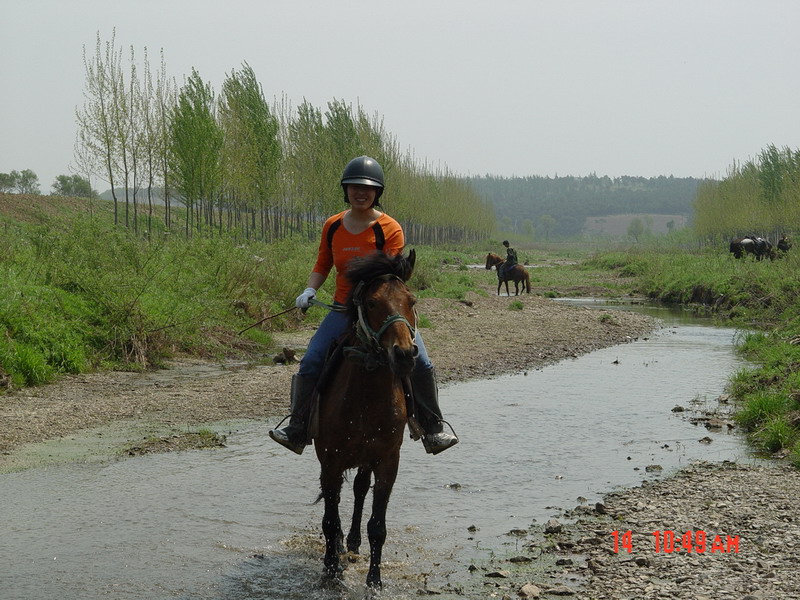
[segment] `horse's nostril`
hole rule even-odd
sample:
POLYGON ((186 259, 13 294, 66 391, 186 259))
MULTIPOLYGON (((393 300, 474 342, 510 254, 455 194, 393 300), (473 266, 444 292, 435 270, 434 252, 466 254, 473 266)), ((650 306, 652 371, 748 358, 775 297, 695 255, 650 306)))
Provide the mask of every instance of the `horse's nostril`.
POLYGON ((392 349, 395 361, 402 362, 415 359, 418 356, 419 352, 418 346, 414 345, 409 349, 405 349, 395 344, 392 349))

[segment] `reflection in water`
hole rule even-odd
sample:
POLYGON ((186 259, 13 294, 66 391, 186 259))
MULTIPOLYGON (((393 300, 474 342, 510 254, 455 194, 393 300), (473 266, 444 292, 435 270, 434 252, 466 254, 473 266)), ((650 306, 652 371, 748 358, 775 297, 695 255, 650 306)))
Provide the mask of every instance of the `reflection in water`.
MULTIPOLYGON (((519 539, 506 535, 512 529, 538 527, 561 508, 573 508, 581 496, 594 503, 606 491, 660 475, 645 472, 646 465, 660 464, 666 473, 695 459, 751 461, 738 435, 711 433, 670 410, 675 406, 712 408, 729 375, 743 364, 732 351, 733 330, 705 326, 685 315, 658 312, 669 325, 649 339, 607 349, 529 373, 449 386, 442 390, 442 403, 462 441, 455 449, 431 458, 417 442, 404 444, 400 472, 388 513, 389 533, 384 556, 384 582, 394 597, 414 598, 425 580, 441 583, 463 580, 471 561, 518 550, 519 539), (714 439, 711 444, 698 443, 705 435, 714 439)), ((170 598, 196 599, 313 598, 362 598, 366 561, 355 562, 346 570, 344 586, 324 587, 321 581, 321 504, 314 504, 318 490, 318 466, 312 450, 299 457, 267 441, 268 424, 229 434, 227 449, 153 456, 107 463, 42 468, 0 476, 0 519, 4 533, 0 553, 0 596, 19 599, 170 598)), ((342 513, 345 524, 352 506, 349 490, 344 491, 342 513)))

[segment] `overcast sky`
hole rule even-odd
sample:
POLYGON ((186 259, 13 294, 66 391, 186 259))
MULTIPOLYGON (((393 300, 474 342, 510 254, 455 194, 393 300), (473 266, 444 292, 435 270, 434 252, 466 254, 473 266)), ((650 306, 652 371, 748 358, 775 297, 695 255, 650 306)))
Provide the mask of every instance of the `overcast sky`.
POLYGON ((249 62, 270 100, 284 95, 296 107, 305 99, 322 110, 334 98, 382 115, 386 129, 418 158, 465 175, 610 175, 723 177, 733 161, 752 159, 768 144, 800 148, 800 3, 795 0, 517 0, 397 0, 389 1, 285 0, 0 0, 0 173, 32 168, 39 176, 42 191, 47 194, 56 175, 69 172, 76 130, 74 112, 84 102, 83 46, 93 53, 98 32, 105 42, 116 28, 117 47, 147 48, 154 63, 163 48, 168 72, 181 84, 193 67, 218 91, 225 75, 249 62))

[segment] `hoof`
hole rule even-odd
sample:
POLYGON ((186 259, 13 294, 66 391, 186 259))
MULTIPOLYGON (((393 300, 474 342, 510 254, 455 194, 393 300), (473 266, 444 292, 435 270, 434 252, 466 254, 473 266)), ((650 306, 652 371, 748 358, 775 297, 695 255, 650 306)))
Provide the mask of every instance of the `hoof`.
POLYGON ((339 562, 335 565, 326 565, 323 570, 323 577, 328 580, 341 580, 344 569, 339 562))

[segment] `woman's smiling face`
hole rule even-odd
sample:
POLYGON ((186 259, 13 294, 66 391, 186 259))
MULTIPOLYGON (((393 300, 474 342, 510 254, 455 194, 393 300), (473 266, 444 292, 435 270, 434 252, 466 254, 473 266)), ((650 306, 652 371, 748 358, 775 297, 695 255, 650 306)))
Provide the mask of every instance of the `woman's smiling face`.
POLYGON ((375 202, 377 193, 377 187, 358 184, 347 184, 347 194, 348 200, 352 208, 356 210, 367 210, 371 208, 375 202))

